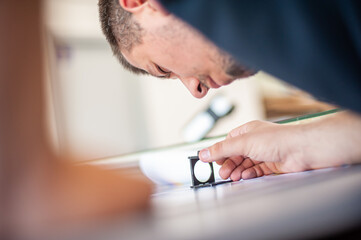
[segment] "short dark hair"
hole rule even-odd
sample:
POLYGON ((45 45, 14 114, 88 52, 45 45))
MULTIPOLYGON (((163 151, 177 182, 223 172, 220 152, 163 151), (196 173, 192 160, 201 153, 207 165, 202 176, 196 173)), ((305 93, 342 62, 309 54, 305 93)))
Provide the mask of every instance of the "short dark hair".
POLYGON ((120 5, 118 0, 99 0, 98 4, 99 8, 99 14, 102 30, 106 38, 109 43, 114 54, 125 69, 129 70, 136 74, 149 74, 143 70, 133 66, 126 60, 121 52, 121 50, 129 51, 130 52, 134 46, 142 43, 142 34, 143 30, 139 24, 132 17, 132 13, 125 10, 120 5))

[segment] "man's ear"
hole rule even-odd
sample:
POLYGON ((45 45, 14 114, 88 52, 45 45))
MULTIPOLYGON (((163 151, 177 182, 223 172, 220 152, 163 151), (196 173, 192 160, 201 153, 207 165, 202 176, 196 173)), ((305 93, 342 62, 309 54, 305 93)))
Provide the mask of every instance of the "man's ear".
POLYGON ((149 0, 119 0, 119 2, 122 8, 127 11, 132 13, 136 12, 136 11, 144 6, 148 1, 149 0))

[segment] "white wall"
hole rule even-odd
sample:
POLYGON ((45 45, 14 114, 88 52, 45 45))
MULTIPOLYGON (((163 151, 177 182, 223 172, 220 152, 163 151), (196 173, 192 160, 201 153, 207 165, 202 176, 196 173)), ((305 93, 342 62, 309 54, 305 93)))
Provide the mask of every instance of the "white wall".
POLYGON ((63 57, 58 57, 57 65, 58 79, 53 79, 58 103, 56 107, 58 111, 57 118, 59 128, 62 132, 61 137, 62 149, 67 153, 72 153, 85 158, 92 158, 109 156, 145 148, 147 144, 147 135, 144 119, 143 98, 139 90, 139 78, 127 72, 123 71, 112 55, 109 47, 102 42, 93 42, 69 41, 59 49, 66 48, 62 52, 63 57))

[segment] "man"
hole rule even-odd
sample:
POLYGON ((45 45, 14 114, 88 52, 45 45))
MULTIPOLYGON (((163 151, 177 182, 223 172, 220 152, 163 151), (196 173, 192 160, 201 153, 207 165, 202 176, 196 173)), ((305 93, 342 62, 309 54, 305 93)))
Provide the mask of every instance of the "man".
MULTIPOLYGON (((354 47, 343 46, 337 51, 324 55, 323 43, 316 31, 305 32, 306 44, 298 42, 303 33, 303 25, 319 26, 319 32, 327 34, 332 33, 332 28, 346 28, 343 24, 328 27, 324 19, 320 23, 312 24, 315 12, 310 1, 271 1, 267 4, 263 1, 182 1, 130 0, 99 0, 99 7, 103 31, 114 53, 125 68, 137 74, 149 74, 162 78, 179 78, 195 98, 204 97, 210 88, 217 88, 229 84, 236 79, 252 75, 255 69, 264 67, 272 73, 303 86, 308 86, 320 89, 319 94, 357 111, 361 111, 359 93, 360 85, 358 80, 361 75, 359 68, 360 59, 358 53, 360 43, 354 47), (279 24, 275 23, 272 30, 252 28, 253 25, 258 26, 254 18, 267 19, 269 10, 272 20, 280 17, 285 28, 278 28, 279 24), (342 76, 340 72, 347 76, 349 85, 346 89, 349 94, 331 98, 340 87, 335 81, 325 82, 342 76), (163 4, 165 4, 199 28, 208 37, 167 11, 163 4), (276 34, 276 41, 266 41, 254 38, 265 33, 276 34), (206 37, 211 38, 230 52, 236 54, 237 61, 206 37), (336 57, 344 57, 347 64, 340 64, 337 69, 332 61, 336 57), (261 14, 256 16, 245 10, 256 10, 262 8, 261 14), (234 26, 240 25, 249 31, 249 35, 242 34, 243 29, 234 26), (239 39, 246 45, 229 44, 239 39), (283 13, 291 17, 289 23, 287 17, 283 19, 283 13), (257 51, 258 47, 265 50, 261 54, 257 51), (294 22, 299 31, 293 31, 294 22), (315 40, 307 34, 314 33, 315 40), (302 61, 297 62, 299 54, 302 61), (309 50, 316 54, 307 54, 309 50), (288 36, 287 41, 281 36, 288 36), (217 10, 223 14, 217 15, 217 10), (319 58, 324 61, 318 62, 319 58)), ((343 112, 318 121, 298 126, 284 126, 258 121, 248 123, 231 131, 225 140, 200 152, 200 159, 205 162, 214 161, 222 165, 220 172, 222 178, 236 180, 252 178, 274 173, 285 173, 361 162, 361 151, 358 147, 361 143, 361 120, 358 115, 350 112, 343 112)), ((342 7, 352 13, 352 2, 341 3, 334 0, 326 5, 323 1, 315 3, 319 7, 324 6, 323 11, 330 14, 326 16, 336 18, 344 15, 334 10, 342 7)), ((355 36, 351 40, 344 35, 350 44, 361 40, 360 31, 351 27, 358 23, 356 13, 345 19, 351 22, 349 35, 355 36)), ((335 47, 331 40, 328 45, 335 47)))

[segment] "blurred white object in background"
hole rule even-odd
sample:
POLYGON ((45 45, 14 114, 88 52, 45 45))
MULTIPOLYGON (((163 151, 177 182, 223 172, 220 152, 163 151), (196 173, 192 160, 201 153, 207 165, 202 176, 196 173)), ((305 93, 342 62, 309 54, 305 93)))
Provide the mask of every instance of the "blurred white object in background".
MULTIPOLYGON (((144 154, 140 157, 140 167, 143 173, 150 179, 155 183, 159 185, 187 185, 191 186, 191 182, 190 160, 187 158, 194 155, 196 151, 186 150, 166 150, 160 151, 151 152, 144 154)), ((208 163, 204 163, 199 161, 200 165, 195 167, 196 175, 197 179, 201 180, 208 179, 210 175, 210 169, 208 163)), ((218 172, 220 167, 216 164, 214 164, 214 173, 216 181, 221 179, 218 172)))
POLYGON ((219 95, 212 99, 207 109, 197 114, 185 127, 183 131, 183 139, 187 142, 193 142, 198 141, 204 138, 211 130, 215 126, 219 119, 225 117, 233 111, 234 106, 225 96, 219 95))

